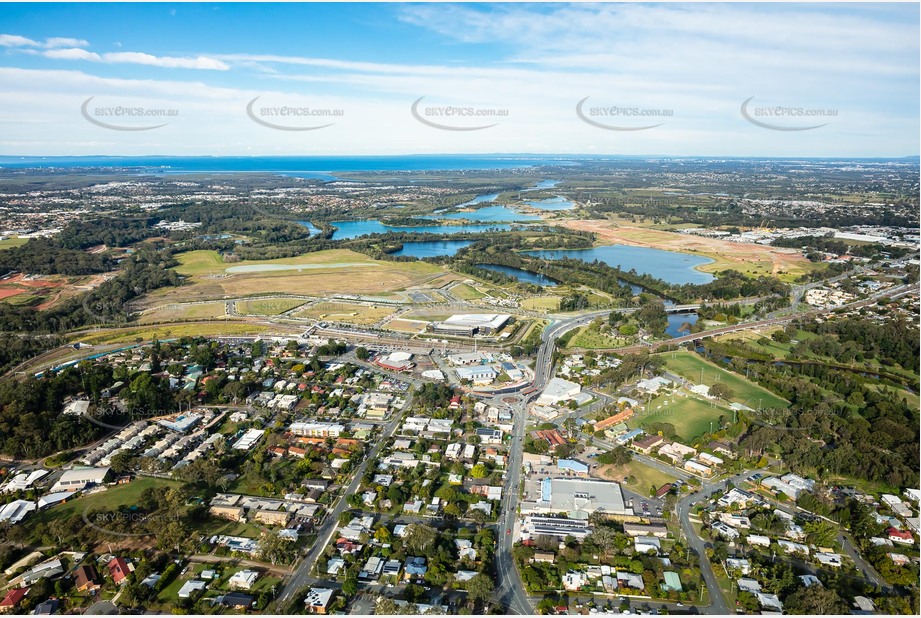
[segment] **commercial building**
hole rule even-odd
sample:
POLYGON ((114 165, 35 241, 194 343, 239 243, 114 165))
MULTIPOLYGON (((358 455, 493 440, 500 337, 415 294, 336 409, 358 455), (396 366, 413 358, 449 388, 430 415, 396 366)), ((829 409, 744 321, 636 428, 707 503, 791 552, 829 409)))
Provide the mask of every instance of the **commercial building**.
POLYGON ((289 427, 289 431, 296 436, 325 438, 328 437, 339 437, 342 432, 346 430, 342 424, 311 422, 294 422, 289 427))
POLYGON ((554 405, 564 401, 570 400, 579 395, 581 388, 579 384, 560 378, 553 378, 547 384, 536 402, 541 405, 554 405))
POLYGON ((551 513, 566 514, 573 519, 587 520, 589 515, 596 512, 612 515, 632 515, 632 511, 625 506, 622 490, 618 483, 589 479, 580 479, 548 478, 540 482, 540 495, 537 500, 522 502, 522 513, 551 513))
POLYGON ((489 335, 500 331, 512 317, 507 314, 456 314, 441 322, 433 322, 428 326, 432 331, 438 333, 471 336, 475 334, 489 335))
POLYGON ((497 378, 499 374, 492 366, 486 365, 479 366, 459 367, 454 370, 460 380, 469 380, 474 383, 486 384, 491 383, 497 378))
POLYGON ((66 471, 51 489, 51 493, 62 491, 77 491, 93 485, 98 485, 104 483, 108 477, 110 468, 106 467, 97 468, 77 468, 66 471))

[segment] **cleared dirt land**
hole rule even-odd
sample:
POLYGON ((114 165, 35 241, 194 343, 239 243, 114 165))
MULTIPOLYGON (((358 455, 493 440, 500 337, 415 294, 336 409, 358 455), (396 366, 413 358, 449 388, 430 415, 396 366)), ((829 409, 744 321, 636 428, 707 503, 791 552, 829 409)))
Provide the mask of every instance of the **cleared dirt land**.
POLYGON ((772 274, 784 280, 791 280, 816 267, 796 250, 752 244, 731 242, 722 240, 619 224, 605 220, 569 220, 564 223, 568 228, 596 233, 603 244, 623 244, 696 254, 711 258, 715 262, 699 266, 698 270, 713 273, 728 269, 734 269, 748 275, 759 275, 772 274))
POLYGON ((216 318, 226 318, 226 307, 224 302, 215 302, 213 303, 186 305, 167 305, 142 314, 139 319, 139 323, 148 323, 216 318))
POLYGON ((149 305, 196 300, 215 299, 271 293, 322 295, 329 294, 372 294, 405 289, 443 275, 453 274, 439 266, 422 262, 400 262, 376 261, 360 253, 338 249, 273 260, 224 263, 219 254, 213 251, 195 251, 177 255, 180 264, 174 270, 187 278, 187 284, 177 288, 165 288, 152 293, 145 299, 149 305))

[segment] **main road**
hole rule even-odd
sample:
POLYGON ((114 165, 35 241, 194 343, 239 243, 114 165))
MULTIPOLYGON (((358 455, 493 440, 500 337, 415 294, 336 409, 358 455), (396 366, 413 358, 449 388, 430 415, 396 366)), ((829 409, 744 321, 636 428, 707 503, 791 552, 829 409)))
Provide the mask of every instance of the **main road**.
POLYGON ((318 558, 328 544, 338 527, 339 517, 348 508, 347 496, 355 493, 361 483, 368 465, 377 458, 381 448, 394 433, 401 422, 404 411, 410 407, 412 402, 412 391, 410 388, 403 411, 395 412, 392 419, 384 428, 383 433, 369 453, 365 456, 347 488, 342 492, 333 509, 328 514, 321 525, 316 531, 316 540, 307 554, 299 563, 294 572, 283 584, 278 599, 279 605, 283 606, 288 603, 306 586, 313 583, 310 573, 318 558))

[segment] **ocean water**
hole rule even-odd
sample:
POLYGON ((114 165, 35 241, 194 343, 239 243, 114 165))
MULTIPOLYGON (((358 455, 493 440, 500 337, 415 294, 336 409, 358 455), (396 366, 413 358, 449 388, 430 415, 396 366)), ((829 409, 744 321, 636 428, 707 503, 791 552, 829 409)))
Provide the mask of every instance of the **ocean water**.
POLYGON ((76 168, 87 167, 110 168, 130 168, 147 173, 214 173, 259 172, 275 173, 328 180, 336 178, 331 174, 338 172, 387 171, 466 170, 478 170, 523 168, 544 165, 573 166, 579 164, 580 157, 469 155, 401 155, 397 156, 260 156, 256 157, 226 156, 98 156, 72 157, 0 156, 0 168, 76 168))

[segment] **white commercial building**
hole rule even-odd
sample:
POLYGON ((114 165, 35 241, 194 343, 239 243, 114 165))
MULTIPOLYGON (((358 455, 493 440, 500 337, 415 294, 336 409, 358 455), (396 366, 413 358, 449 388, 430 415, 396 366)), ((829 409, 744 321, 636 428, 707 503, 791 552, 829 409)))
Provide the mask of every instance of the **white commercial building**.
POLYGON ((579 395, 581 388, 579 384, 560 378, 553 378, 547 384, 537 401, 538 405, 554 405, 564 401, 570 400, 579 395))

